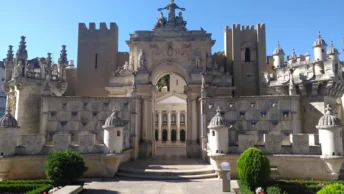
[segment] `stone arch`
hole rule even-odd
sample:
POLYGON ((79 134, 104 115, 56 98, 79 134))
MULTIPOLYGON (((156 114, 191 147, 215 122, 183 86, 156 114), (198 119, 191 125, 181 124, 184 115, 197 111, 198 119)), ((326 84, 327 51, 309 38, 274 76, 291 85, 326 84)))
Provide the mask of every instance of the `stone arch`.
POLYGON ((187 84, 190 83, 191 78, 188 72, 188 70, 180 65, 168 65, 163 63, 156 67, 151 71, 150 80, 153 85, 156 85, 160 78, 167 74, 174 73, 178 75, 184 79, 187 84))

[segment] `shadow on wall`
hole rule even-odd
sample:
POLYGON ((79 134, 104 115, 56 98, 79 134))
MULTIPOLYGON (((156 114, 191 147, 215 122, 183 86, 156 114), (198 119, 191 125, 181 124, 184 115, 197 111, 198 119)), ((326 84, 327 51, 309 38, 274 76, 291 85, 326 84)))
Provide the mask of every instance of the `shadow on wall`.
POLYGON ((303 123, 302 129, 304 129, 303 133, 316 134, 318 134, 318 131, 315 126, 317 125, 319 120, 323 115, 316 107, 311 104, 312 102, 306 98, 302 98, 301 101, 301 115, 302 115, 301 119, 302 125, 303 123))

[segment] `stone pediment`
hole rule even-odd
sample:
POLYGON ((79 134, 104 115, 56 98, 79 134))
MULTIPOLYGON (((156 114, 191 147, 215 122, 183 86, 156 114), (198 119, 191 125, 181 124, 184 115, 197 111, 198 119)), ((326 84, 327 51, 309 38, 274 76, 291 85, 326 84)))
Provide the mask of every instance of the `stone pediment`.
POLYGON ((186 96, 182 94, 174 93, 167 93, 166 95, 160 96, 160 97, 156 99, 157 104, 186 104, 186 96))

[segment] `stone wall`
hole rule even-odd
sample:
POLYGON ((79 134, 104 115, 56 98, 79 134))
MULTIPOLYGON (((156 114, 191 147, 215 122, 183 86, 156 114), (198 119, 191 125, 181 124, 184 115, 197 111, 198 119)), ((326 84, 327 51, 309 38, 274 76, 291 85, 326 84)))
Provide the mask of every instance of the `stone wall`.
MULTIPOLYGON (((82 153, 102 153, 104 148, 103 139, 103 126, 105 121, 111 114, 114 107, 118 110, 120 110, 119 117, 128 122, 125 129, 129 130, 132 135, 135 131, 135 125, 131 122, 136 115, 135 114, 136 99, 125 97, 121 98, 105 97, 41 97, 40 118, 40 135, 45 136, 45 145, 41 152, 46 153, 51 150, 65 150, 69 148, 73 149, 82 153)), ((24 146, 28 148, 35 145, 25 144, 24 146)))
POLYGON ((251 97, 223 98, 202 98, 203 113, 202 113, 205 119, 205 123, 203 123, 203 127, 208 131, 207 125, 215 114, 218 106, 220 108, 230 130, 230 145, 238 145, 238 141, 239 135, 253 135, 255 143, 258 144, 264 145, 264 134, 283 134, 286 138, 291 134, 296 134, 301 132, 300 110, 299 106, 300 100, 298 96, 255 96, 251 97))
MULTIPOLYGON (((44 170, 45 162, 47 158, 47 155, 34 155, 32 156, 22 156, 4 157, 0 157, 0 180, 9 180, 38 179, 42 179, 46 178, 44 170)), ((113 177, 117 171, 120 164, 127 162, 131 159, 132 150, 126 150, 123 154, 119 155, 93 154, 86 154, 82 156, 88 169, 84 174, 84 177, 113 177)))

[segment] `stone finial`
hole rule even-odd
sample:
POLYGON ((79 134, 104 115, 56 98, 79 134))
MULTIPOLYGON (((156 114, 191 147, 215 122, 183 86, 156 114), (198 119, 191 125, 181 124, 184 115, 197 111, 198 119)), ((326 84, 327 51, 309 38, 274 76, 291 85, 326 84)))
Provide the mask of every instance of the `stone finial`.
POLYGON ((17 61, 18 60, 27 60, 28 56, 26 48, 25 36, 21 36, 21 39, 18 50, 16 54, 17 61))
POLYGON ((208 128, 212 129, 225 127, 226 126, 225 123, 224 118, 221 113, 221 111, 219 107, 217 107, 216 111, 216 115, 212 118, 208 126, 208 128))
POLYGON ((326 106, 324 115, 320 118, 318 124, 317 128, 329 127, 340 126, 341 126, 341 122, 340 121, 337 117, 333 115, 332 111, 332 107, 328 104, 326 106))
POLYGON ((0 128, 18 128, 18 123, 16 119, 12 116, 10 112, 11 112, 10 108, 8 106, 6 109, 6 112, 4 116, 0 118, 0 128))
POLYGON ((67 55, 66 45, 62 45, 62 49, 60 53, 60 56, 58 61, 59 65, 68 66, 68 62, 67 55))

